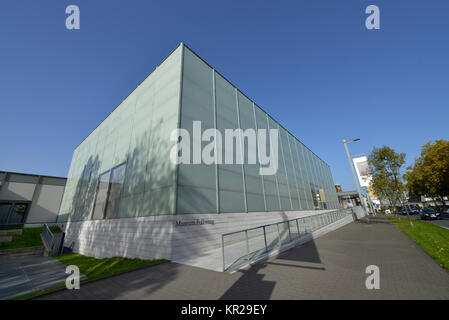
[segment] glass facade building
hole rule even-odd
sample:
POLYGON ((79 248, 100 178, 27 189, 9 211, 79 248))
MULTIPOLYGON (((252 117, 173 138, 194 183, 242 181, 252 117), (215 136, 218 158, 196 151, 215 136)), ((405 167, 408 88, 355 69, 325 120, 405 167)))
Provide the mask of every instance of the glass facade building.
MULTIPOLYGON (((339 205, 331 173, 330 167, 283 127, 184 44, 180 45, 75 149, 60 210, 59 222, 141 217, 157 215, 186 214, 205 214, 339 209, 339 205), (279 157, 277 174, 259 175, 260 163, 250 164, 246 161, 242 164, 174 164, 170 159, 170 154, 175 144, 170 138, 172 131, 178 128, 193 132, 193 121, 201 121, 202 130, 213 128, 223 132, 227 129, 279 129, 278 141, 279 157)), ((204 147, 208 142, 202 142, 204 147)))

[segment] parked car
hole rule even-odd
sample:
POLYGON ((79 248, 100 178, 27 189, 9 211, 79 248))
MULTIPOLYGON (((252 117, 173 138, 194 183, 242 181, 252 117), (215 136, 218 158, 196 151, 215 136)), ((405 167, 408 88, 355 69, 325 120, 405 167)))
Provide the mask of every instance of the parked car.
POLYGON ((420 216, 421 220, 425 220, 430 219, 428 220, 437 219, 441 219, 441 217, 440 213, 433 209, 429 208, 426 208, 421 211, 420 216))
MULTIPOLYGON (((408 211, 409 215, 419 214, 419 211, 415 208, 411 207, 407 209, 409 210, 408 211)), ((403 207, 401 207, 397 209, 397 213, 402 215, 406 215, 407 214, 407 210, 403 207)))

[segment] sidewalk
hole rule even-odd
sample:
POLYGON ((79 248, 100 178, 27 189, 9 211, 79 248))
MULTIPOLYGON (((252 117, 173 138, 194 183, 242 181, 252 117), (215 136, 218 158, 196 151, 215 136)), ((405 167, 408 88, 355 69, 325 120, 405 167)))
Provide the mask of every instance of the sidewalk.
POLYGON ((232 274, 216 272, 174 263, 165 263, 137 271, 82 285, 80 290, 63 291, 41 297, 41 299, 449 299, 449 273, 443 269, 418 246, 383 216, 370 218, 371 224, 360 221, 352 223, 305 244, 285 252, 277 257, 232 274), (380 290, 366 290, 365 285, 366 276, 365 270, 368 265, 377 265, 380 269, 380 290))
POLYGON ((36 291, 59 285, 64 284, 68 274, 65 274, 66 266, 58 261, 50 257, 30 256, 18 258, 0 258, 0 299, 4 299, 20 295, 24 295, 36 291))

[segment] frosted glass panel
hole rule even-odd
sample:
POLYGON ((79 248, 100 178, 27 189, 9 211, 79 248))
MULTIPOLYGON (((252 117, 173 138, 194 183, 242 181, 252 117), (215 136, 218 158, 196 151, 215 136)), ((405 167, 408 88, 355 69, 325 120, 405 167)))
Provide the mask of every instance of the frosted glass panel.
MULTIPOLYGON (((181 117, 181 128, 188 130, 191 134, 193 131, 193 121, 201 121, 201 132, 207 129, 215 127, 214 99, 213 82, 213 70, 186 47, 184 54, 184 60, 181 117)), ((217 208, 216 169, 215 164, 210 165, 202 164, 179 164, 178 176, 177 213, 212 213, 217 212, 217 208)), ((193 143, 190 143, 190 153, 192 160, 194 155, 193 143)), ((201 150, 210 142, 202 141, 201 150)))
MULTIPOLYGON (((236 138, 234 139, 232 153, 233 155, 232 160, 233 164, 224 164, 224 157, 222 160, 223 164, 218 165, 219 204, 220 212, 245 212, 245 198, 243 180, 243 166, 240 164, 236 164, 236 153, 240 146, 236 138)), ((216 73, 215 76, 215 89, 217 128, 222 134, 224 139, 225 130, 230 129, 234 130, 239 128, 237 108, 237 90, 227 81, 223 77, 216 73)))
POLYGON ((170 134, 177 126, 179 99, 181 60, 181 47, 179 47, 161 64, 118 106, 98 126, 75 150, 69 173, 69 180, 66 187, 60 213, 64 220, 70 215, 70 220, 102 219, 107 205, 99 203, 94 209, 95 197, 102 197, 96 192, 100 174, 108 171, 121 163, 127 162, 120 192, 113 192, 114 199, 106 218, 142 216, 153 214, 162 214, 173 213, 173 190, 175 166, 170 163, 169 153, 173 144, 170 140, 170 134), (152 210, 148 210, 148 203, 152 201, 152 210), (145 193, 153 196, 144 197, 145 193), (157 197, 157 204, 153 201, 157 197))
POLYGON ((259 172, 260 167, 257 156, 257 147, 255 136, 256 125, 253 104, 249 99, 239 92, 237 95, 238 99, 239 117, 241 129, 244 131, 252 129, 254 133, 254 138, 251 143, 250 138, 245 138, 245 133, 242 139, 243 143, 244 161, 244 167, 245 181, 247 200, 247 211, 265 211, 265 207, 263 189, 262 183, 263 179, 259 172), (252 155, 255 159, 255 164, 250 164, 249 160, 252 155), (256 151, 256 154, 250 154, 250 150, 256 151), (250 144, 253 144, 251 148, 250 144))
MULTIPOLYGON (((305 146, 223 77, 215 71, 188 48, 180 46, 169 56, 122 102, 98 126, 74 151, 60 211, 59 221, 97 219, 108 218, 118 218, 181 213, 216 213, 294 210, 331 209, 339 207, 331 171, 328 165, 305 146), (255 134, 260 129, 278 129, 278 172, 274 175, 261 176, 257 145, 255 163, 249 163, 248 150, 248 137, 243 140, 242 146, 234 139, 232 163, 224 163, 224 156, 219 164, 182 164, 175 166, 170 160, 170 153, 174 145, 170 138, 171 132, 179 126, 193 135, 193 121, 201 121, 201 133, 210 128, 217 128, 222 135, 223 149, 226 130, 253 129, 255 134), (100 175, 108 172, 121 163, 127 163, 119 190, 113 190, 114 200, 109 212, 104 201, 104 185, 99 185, 100 175), (236 152, 243 147, 244 156, 244 164, 236 163, 236 152)), ((285 226, 281 225, 281 239, 276 230, 269 230, 272 247, 278 240, 285 240, 285 226)), ((201 141, 200 152, 211 141, 201 141)), ((190 154, 193 161, 193 144, 190 142, 190 154)), ((270 145, 269 138, 266 145, 269 151, 270 145)))

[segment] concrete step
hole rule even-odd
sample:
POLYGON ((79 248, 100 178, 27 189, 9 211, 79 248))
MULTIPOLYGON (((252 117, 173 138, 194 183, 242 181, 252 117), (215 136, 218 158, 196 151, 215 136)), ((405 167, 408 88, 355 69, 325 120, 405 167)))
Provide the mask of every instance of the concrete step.
POLYGON ((0 250, 0 259, 3 258, 15 258, 29 256, 43 256, 44 251, 44 247, 43 246, 39 246, 37 247, 23 248, 0 250))
POLYGON ((13 241, 12 240, 12 236, 8 235, 9 236, 0 235, 0 243, 7 242, 13 241))
POLYGON ((4 236, 21 235, 22 233, 22 229, 13 229, 9 230, 0 230, 0 237, 3 236, 4 236))

